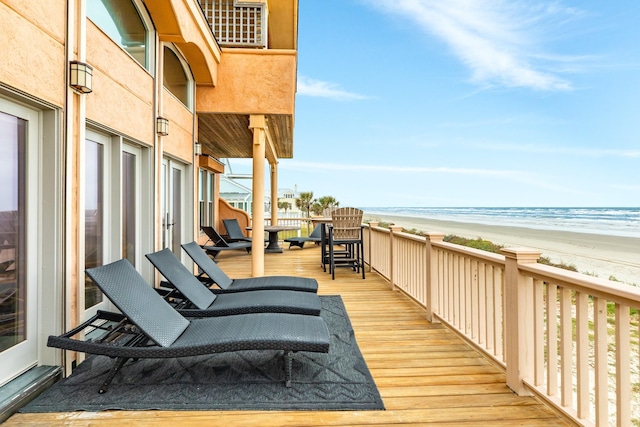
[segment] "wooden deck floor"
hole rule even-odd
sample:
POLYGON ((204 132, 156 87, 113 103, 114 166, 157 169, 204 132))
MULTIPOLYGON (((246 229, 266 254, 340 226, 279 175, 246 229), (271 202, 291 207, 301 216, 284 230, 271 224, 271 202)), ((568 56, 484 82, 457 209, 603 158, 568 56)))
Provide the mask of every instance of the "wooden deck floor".
MULTIPOLYGON (((337 269, 335 282, 320 266, 319 248, 308 246, 304 249, 285 250, 283 254, 267 254, 265 258, 265 275, 298 275, 316 278, 320 284, 319 294, 342 296, 354 328, 359 345, 382 396, 386 410, 349 412, 338 411, 280 412, 239 411, 231 412, 175 412, 147 411, 143 412, 113 411, 97 413, 17 414, 5 422, 7 426, 97 425, 116 426, 127 424, 138 426, 203 426, 207 425, 278 426, 380 426, 385 425, 408 426, 426 425, 467 426, 566 426, 571 424, 534 398, 516 396, 505 386, 505 374, 449 330, 440 325, 427 323, 422 309, 400 292, 393 292, 386 281, 374 273, 368 274, 366 280, 348 269, 337 269)), ((250 257, 240 252, 220 254, 220 266, 232 277, 248 277, 250 270, 250 257)))

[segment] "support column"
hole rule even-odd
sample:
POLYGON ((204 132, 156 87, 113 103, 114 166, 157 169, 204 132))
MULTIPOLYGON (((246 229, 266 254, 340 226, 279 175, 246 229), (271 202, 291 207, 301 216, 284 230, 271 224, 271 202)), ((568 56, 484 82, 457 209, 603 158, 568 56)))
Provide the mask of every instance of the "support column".
POLYGON ((520 396, 526 396, 532 394, 524 387, 523 378, 533 378, 534 372, 534 354, 535 350, 533 340, 534 333, 533 324, 534 313, 533 300, 533 279, 519 274, 519 264, 527 264, 536 263, 542 253, 536 250, 517 248, 506 248, 500 250, 505 256, 505 276, 504 281, 505 303, 504 311, 505 339, 507 386, 520 396))
MULTIPOLYGON (((86 94, 78 94, 68 84, 70 61, 74 60, 86 62, 86 3, 79 0, 67 1, 67 30, 65 44, 66 52, 65 61, 66 75, 65 82, 66 96, 64 116, 65 172, 64 170, 65 182, 64 212, 66 232, 64 238, 64 292, 63 301, 64 329, 68 330, 77 326, 84 320, 84 269, 85 259, 84 231, 85 225, 84 164, 86 129, 86 94)), ((72 354, 63 352, 65 374, 70 374, 73 360, 79 363, 86 357, 83 353, 72 354)))
POLYGON ((264 240, 265 202, 265 167, 266 123, 264 115, 251 115, 249 127, 253 132, 253 185, 252 190, 253 194, 252 205, 252 277, 259 277, 264 275, 264 240))
POLYGON ((278 175, 277 162, 275 163, 270 163, 270 175, 271 197, 271 210, 270 214, 271 220, 271 225, 278 225, 278 175))

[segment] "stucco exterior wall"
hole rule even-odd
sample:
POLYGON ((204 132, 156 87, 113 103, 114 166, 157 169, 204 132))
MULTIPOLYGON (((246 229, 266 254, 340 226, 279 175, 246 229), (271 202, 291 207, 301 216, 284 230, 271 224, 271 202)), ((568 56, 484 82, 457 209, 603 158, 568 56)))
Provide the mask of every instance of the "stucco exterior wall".
POLYGON ((88 119, 94 120, 141 141, 151 144, 154 140, 155 124, 153 101, 154 95, 154 79, 150 74, 90 21, 87 20, 87 62, 94 68, 93 77, 93 92, 87 96, 86 113, 88 119))
POLYGON ((0 25, 2 25, 2 66, 0 66, 0 81, 11 86, 58 106, 64 105, 65 97, 65 49, 66 5, 64 0, 57 0, 30 2, 7 0, 0 4, 0 25))
POLYGON ((269 14, 269 21, 268 25, 269 31, 269 49, 297 49, 297 37, 298 31, 297 27, 298 21, 298 1, 284 0, 268 0, 269 14))
POLYGON ((217 112, 251 114, 293 114, 296 88, 296 63, 297 53, 292 50, 258 50, 229 48, 223 50, 221 63, 218 67, 218 87, 198 87, 197 96, 197 112, 217 112))
POLYGON ((163 111, 162 116, 169 119, 169 135, 163 137, 163 149, 165 153, 176 157, 188 164, 193 163, 193 142, 195 139, 193 135, 194 126, 193 123, 193 114, 164 87, 162 91, 163 101, 163 111))

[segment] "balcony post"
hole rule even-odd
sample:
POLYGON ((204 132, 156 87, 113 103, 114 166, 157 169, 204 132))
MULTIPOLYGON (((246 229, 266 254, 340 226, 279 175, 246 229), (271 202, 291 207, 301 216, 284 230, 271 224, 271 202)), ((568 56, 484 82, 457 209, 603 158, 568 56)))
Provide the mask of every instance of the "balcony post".
POLYGON ((534 334, 533 322, 534 316, 533 279, 519 273, 519 265, 536 263, 542 253, 536 250, 520 248, 507 248, 500 250, 505 256, 504 311, 504 320, 507 386, 520 396, 527 396, 531 394, 524 385, 523 379, 534 377, 534 359, 535 351, 533 338, 534 334))
POLYGON ((270 201, 271 199, 270 211, 271 225, 278 225, 279 221, 278 216, 278 163, 277 162, 273 163, 270 163, 270 201))
POLYGON ((377 227, 378 227, 379 223, 378 221, 371 221, 368 228, 369 232, 368 245, 368 256, 369 272, 373 271, 372 270, 372 237, 373 233, 372 228, 377 227))
POLYGON ((253 131, 253 172, 252 205, 252 277, 259 277, 264 275, 264 233, 265 211, 265 181, 264 177, 265 173, 266 133, 266 121, 264 115, 251 115, 249 128, 253 131))
POLYGON ((389 228, 391 232, 390 235, 390 274, 389 274, 391 285, 391 289, 395 291, 396 289, 396 279, 395 274, 396 270, 394 267, 396 263, 395 256, 395 243, 394 234, 402 231, 402 227, 397 225, 391 224, 389 228))
POLYGON ((435 242, 442 242, 445 236, 445 234, 437 232, 429 232, 425 234, 426 238, 426 274, 425 281, 427 302, 426 300, 427 320, 430 322, 438 322, 438 319, 432 315, 437 312, 439 303, 438 296, 439 279, 438 274, 438 254, 436 248, 431 244, 435 242))

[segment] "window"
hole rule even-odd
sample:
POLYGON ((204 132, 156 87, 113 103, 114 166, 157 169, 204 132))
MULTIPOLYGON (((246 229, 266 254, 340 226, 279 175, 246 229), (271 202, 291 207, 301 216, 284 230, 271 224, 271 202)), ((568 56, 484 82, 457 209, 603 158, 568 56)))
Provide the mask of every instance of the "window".
POLYGON ((26 340, 26 301, 33 296, 27 293, 25 245, 27 221, 25 197, 26 193, 26 153, 28 121, 17 117, 0 112, 0 151, 1 157, 0 180, 4 183, 0 188, 0 249, 0 296, 2 300, 0 307, 1 318, 0 327, 0 353, 26 340))
MULTIPOLYGON (((105 260, 105 254, 104 231, 105 227, 104 180, 104 145, 99 142, 87 139, 85 151, 85 233, 85 268, 92 268, 103 265, 105 260)), ((103 294, 89 278, 85 276, 85 309, 92 307, 103 301, 103 294)))
POLYGON ((189 77, 185 70, 187 66, 171 48, 165 46, 164 48, 163 81, 165 88, 169 91, 189 109, 191 106, 191 96, 190 96, 192 85, 189 77))
MULTIPOLYGON (((151 220, 152 214, 149 207, 150 181, 142 178, 149 175, 150 152, 117 135, 108 135, 87 129, 84 154, 83 188, 84 200, 84 269, 97 267, 121 258, 128 259, 137 269, 145 271, 140 257, 151 245, 152 239, 151 220)), ((96 309, 108 309, 106 300, 100 291, 88 277, 84 284, 84 302, 85 316, 92 315, 96 309)))
POLYGON ((214 221, 213 221, 215 210, 214 204, 215 184, 215 175, 207 170, 199 169, 199 218, 201 226, 213 226, 214 221))
POLYGON ((124 151, 122 153, 122 243, 122 256, 135 266, 137 265, 136 252, 138 240, 137 235, 138 230, 137 223, 138 216, 136 199, 138 195, 137 162, 137 157, 135 153, 124 151))
POLYGON ((87 15, 90 19, 146 69, 151 71, 151 54, 153 50, 150 45, 152 39, 149 34, 149 30, 152 26, 146 14, 142 15, 139 11, 145 9, 136 6, 137 1, 125 0, 91 0, 86 2, 87 8, 87 15))

